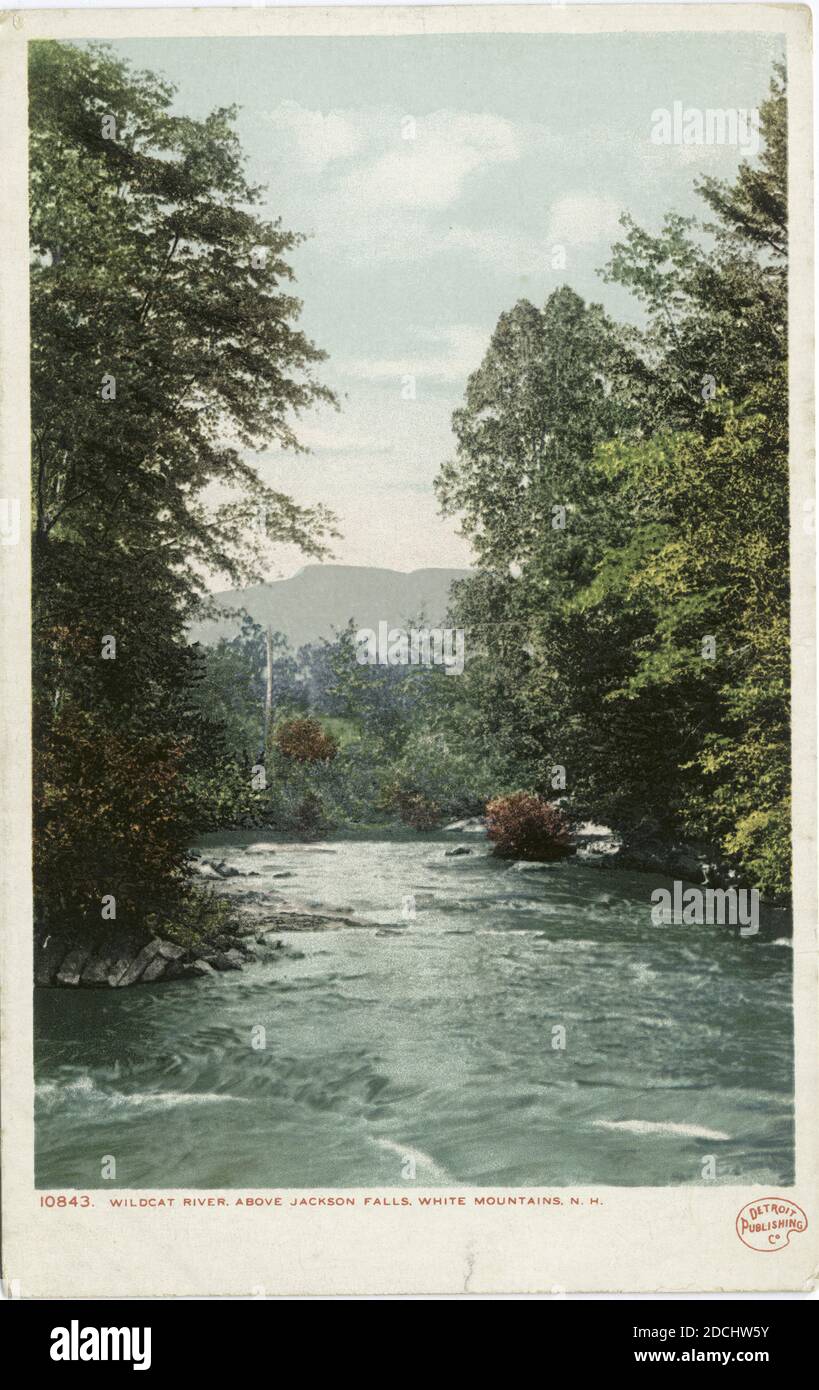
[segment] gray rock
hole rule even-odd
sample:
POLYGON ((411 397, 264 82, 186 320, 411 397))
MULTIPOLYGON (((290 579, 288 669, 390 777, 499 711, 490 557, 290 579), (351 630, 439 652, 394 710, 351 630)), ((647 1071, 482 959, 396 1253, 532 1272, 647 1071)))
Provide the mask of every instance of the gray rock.
POLYGON ((242 966, 242 958, 239 952, 233 949, 225 951, 217 951, 211 959, 211 961, 216 970, 222 971, 241 970, 242 966))
POLYGON ((144 984, 151 983, 163 977, 166 971, 168 963, 161 955, 156 955, 147 966, 144 970, 141 976, 140 982, 144 984))
POLYGON ((211 880, 221 880, 223 876, 209 863, 201 862, 197 862, 193 867, 196 874, 203 878, 211 880))
POLYGON ((118 941, 118 945, 104 945, 97 950, 97 955, 91 955, 88 963, 82 973, 81 983, 91 988, 116 984, 128 968, 129 956, 125 955, 124 947, 118 941))
POLYGON ((79 986, 83 971, 91 955, 91 950, 87 947, 78 946, 70 950, 63 961, 56 977, 58 983, 65 986, 74 987, 79 986))
POLYGON ((81 982, 83 986, 92 987, 102 987, 108 985, 108 977, 119 959, 119 952, 108 949, 90 958, 82 973, 81 982))
MULTIPOLYGON (((187 976, 193 978, 211 976, 216 973, 212 965, 202 958, 198 958, 191 962, 181 967, 187 976)), ((172 968, 176 969, 177 965, 172 968)))
POLYGON ((169 941, 161 940, 158 947, 158 952, 165 960, 172 961, 180 960, 186 953, 185 948, 169 941))
POLYGON ((106 982, 111 988, 121 987, 124 978, 133 960, 133 949, 120 948, 119 952, 111 956, 108 972, 106 976, 106 982))
POLYGON ((468 817, 463 819, 456 821, 444 827, 445 832, 452 833, 469 833, 479 834, 486 833, 486 823, 484 818, 480 817, 468 817))
POLYGON ((470 848, 463 846, 459 846, 454 848, 445 850, 444 855, 447 857, 456 857, 469 855, 473 854, 470 848))
POLYGON ((157 938, 153 938, 137 954, 119 981, 119 987, 127 987, 137 982, 147 967, 157 955, 163 943, 157 938))
POLYGON ((214 974, 213 968, 206 962, 198 959, 192 961, 180 960, 167 962, 162 980, 171 981, 182 979, 191 979, 214 974))
POLYGON ((283 948, 284 943, 278 935, 272 932, 264 934, 260 934, 255 937, 256 944, 265 947, 270 950, 278 950, 283 948))

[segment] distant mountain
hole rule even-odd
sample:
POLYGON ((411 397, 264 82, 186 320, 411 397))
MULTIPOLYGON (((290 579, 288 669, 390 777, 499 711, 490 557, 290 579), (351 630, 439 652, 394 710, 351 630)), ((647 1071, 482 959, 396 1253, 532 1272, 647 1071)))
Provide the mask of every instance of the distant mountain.
MULTIPOLYGON (((403 627, 423 613, 430 623, 440 623, 446 614, 452 582, 469 576, 469 570, 430 568, 405 573, 387 569, 327 564, 310 564, 289 579, 213 594, 216 603, 232 608, 244 608, 257 623, 283 633, 293 648, 324 638, 331 638, 335 629, 343 629, 351 618, 357 626, 375 629, 382 620, 394 627, 403 627)), ((237 619, 201 622, 192 627, 190 640, 209 645, 238 633, 242 623, 237 619)))

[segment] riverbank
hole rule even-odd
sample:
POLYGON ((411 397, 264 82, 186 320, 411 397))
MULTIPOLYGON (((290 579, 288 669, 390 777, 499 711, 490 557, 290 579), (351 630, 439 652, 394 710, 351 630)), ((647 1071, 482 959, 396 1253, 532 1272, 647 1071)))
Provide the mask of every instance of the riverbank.
POLYGON ((341 914, 331 915, 291 901, 276 890, 261 892, 246 883, 247 878, 260 876, 253 871, 245 873, 220 861, 198 856, 194 861, 194 873, 202 882, 204 892, 226 898, 230 910, 216 929, 186 944, 146 931, 98 923, 92 931, 35 934, 34 984, 47 988, 119 988, 201 978, 242 969, 246 964, 283 949, 282 933, 303 930, 332 930, 357 924, 341 914))
MULTIPOLYGON (((114 923, 97 923, 92 930, 34 935, 34 984, 44 988, 116 989, 205 978, 241 969, 261 958, 272 958, 284 949, 287 933, 365 928, 385 932, 400 930, 408 920, 395 924, 361 919, 353 906, 328 905, 293 896, 294 869, 281 867, 282 854, 299 859, 337 854, 334 844, 283 839, 254 841, 255 832, 239 831, 202 836, 191 867, 203 894, 222 905, 214 928, 180 941, 172 939, 175 933, 119 927, 114 923), (241 851, 243 868, 226 861, 223 851, 233 845, 241 851), (223 854, 210 852, 217 845, 223 854)), ((574 853, 562 865, 653 876, 656 882, 674 878, 695 886, 731 886, 731 880, 716 874, 711 860, 690 846, 625 847, 607 828, 589 823, 577 829, 574 853)), ((526 878, 545 878, 557 871, 557 863, 496 860, 486 842, 484 822, 475 817, 457 821, 428 838, 444 860, 484 860, 526 878)), ((780 904, 760 904, 763 929, 785 937, 791 932, 790 915, 780 904)), ((389 841, 398 846, 418 843, 418 832, 400 829, 389 841)), ((337 839, 337 845, 370 838, 370 830, 337 839)))

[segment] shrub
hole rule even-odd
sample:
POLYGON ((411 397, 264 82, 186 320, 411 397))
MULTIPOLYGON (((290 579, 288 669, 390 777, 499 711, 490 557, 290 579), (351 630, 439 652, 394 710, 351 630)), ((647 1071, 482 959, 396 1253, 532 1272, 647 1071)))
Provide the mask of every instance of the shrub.
POLYGON ((327 817, 321 798, 313 792, 308 791, 299 802, 295 811, 293 826, 296 832, 305 839, 312 839, 321 838, 330 832, 333 828, 332 823, 327 817))
POLYGON ((397 811, 402 821, 418 831, 433 830, 440 824, 442 813, 440 806, 419 792, 411 791, 393 784, 386 790, 382 803, 386 809, 397 811))
POLYGON ((548 862, 565 858, 572 852, 569 823, 559 807, 532 793, 519 791, 510 795, 496 798, 486 804, 488 838, 493 842, 495 855, 524 860, 548 862))
POLYGON ((274 743, 278 752, 292 761, 300 763, 330 762, 337 756, 339 745, 333 735, 326 732, 319 721, 310 717, 289 719, 279 726, 274 735, 274 743))

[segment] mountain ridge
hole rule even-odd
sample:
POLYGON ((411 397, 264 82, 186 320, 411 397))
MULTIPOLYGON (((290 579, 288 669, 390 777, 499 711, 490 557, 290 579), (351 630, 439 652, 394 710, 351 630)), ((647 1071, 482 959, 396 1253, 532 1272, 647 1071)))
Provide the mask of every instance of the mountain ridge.
MULTIPOLYGON (((406 572, 382 567, 308 563, 288 579, 268 581, 242 589, 218 591, 210 597, 220 606, 245 609, 255 621, 283 634, 293 648, 328 638, 352 620, 357 626, 376 629, 380 621, 395 627, 404 627, 421 616, 434 625, 444 620, 453 583, 470 575, 472 570, 430 566, 406 572)), ((241 620, 224 617, 192 624, 189 640, 208 645, 239 634, 241 620)))

